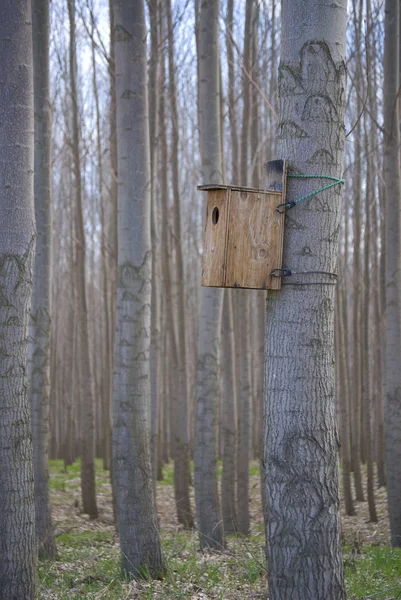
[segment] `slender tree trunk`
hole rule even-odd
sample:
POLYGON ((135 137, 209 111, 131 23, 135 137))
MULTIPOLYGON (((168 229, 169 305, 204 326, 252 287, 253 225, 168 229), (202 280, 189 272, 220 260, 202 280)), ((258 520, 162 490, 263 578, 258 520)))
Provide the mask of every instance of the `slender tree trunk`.
MULTIPOLYGON (((172 262, 170 258, 169 232, 170 228, 169 217, 168 148, 167 143, 166 110, 165 94, 160 94, 159 109, 160 143, 160 174, 162 229, 161 233, 162 249, 162 267, 164 283, 166 330, 170 352, 165 353, 164 367, 168 384, 166 388, 169 405, 166 415, 171 418, 170 423, 171 436, 170 437, 172 454, 174 461, 174 488, 178 522, 185 528, 192 528, 194 523, 189 495, 190 475, 189 430, 187 405, 185 396, 181 395, 182 390, 179 371, 180 355, 178 335, 174 316, 171 275, 172 269, 172 262)), ((161 90, 166 84, 165 61, 161 61, 161 90)), ((164 16, 164 6, 160 5, 160 13, 164 16)))
POLYGON ((364 496, 361 472, 360 468, 361 458, 361 394, 362 390, 361 377, 361 354, 360 331, 360 310, 361 260, 360 256, 361 236, 361 162, 360 140, 361 130, 357 125, 355 151, 355 184, 353 196, 354 229, 353 258, 353 278, 354 286, 352 303, 353 303, 352 326, 353 335, 352 358, 353 367, 352 372, 352 390, 353 394, 352 399, 352 433, 351 437, 352 463, 357 501, 364 501, 364 496))
POLYGON ((77 69, 76 58, 75 17, 75 0, 67 0, 70 26, 70 42, 69 57, 72 110, 72 135, 73 169, 75 181, 76 208, 76 248, 78 309, 80 348, 80 376, 80 421, 81 443, 81 477, 83 512, 96 519, 98 515, 96 500, 95 465, 94 457, 95 445, 94 412, 94 404, 92 390, 92 371, 90 361, 87 300, 86 285, 86 244, 82 200, 82 183, 79 142, 78 104, 76 74, 77 69))
MULTIPOLYGON (((362 186, 363 173, 362 144, 362 121, 358 118, 362 110, 362 95, 357 93, 356 104, 356 116, 357 120, 354 139, 354 153, 353 194, 354 237, 353 252, 354 256, 353 275, 353 319, 352 323, 353 333, 352 359, 353 367, 353 393, 352 444, 354 477, 357 500, 364 501, 364 494, 360 464, 366 462, 365 448, 363 380, 363 332, 361 327, 363 320, 363 298, 362 294, 363 282, 362 245, 365 240, 362 236, 363 193, 362 186)), ((362 30, 362 0, 352 0, 353 27, 355 39, 355 80, 357 85, 364 91, 365 86, 363 77, 361 48, 362 30)))
MULTIPOLYGON (((362 389, 363 395, 363 408, 365 436, 365 452, 367 467, 367 495, 369 510, 370 522, 377 522, 377 516, 374 493, 373 464, 372 449, 371 421, 372 405, 372 388, 370 378, 371 371, 369 350, 371 346, 370 319, 369 308, 371 293, 371 279, 370 266, 371 222, 371 177, 374 171, 368 173, 366 184, 366 195, 365 210, 366 214, 365 227, 364 270, 364 281, 365 291, 363 299, 363 336, 362 354, 361 354, 363 369, 362 389)), ((368 154, 368 145, 366 142, 366 154, 368 154)), ((365 129, 365 137, 367 133, 365 129)))
MULTIPOLYGON (((102 439, 101 450, 103 454, 104 469, 111 469, 111 433, 110 410, 112 397, 113 351, 111 335, 110 283, 114 278, 109 276, 109 262, 110 244, 106 221, 108 214, 107 208, 110 203, 105 196, 104 190, 103 153, 101 126, 101 118, 97 72, 96 51, 94 36, 94 16, 91 12, 92 26, 91 44, 93 88, 95 104, 96 126, 97 187, 99 197, 101 234, 101 277, 103 298, 101 318, 104 323, 104 332, 100 332, 102 348, 100 355, 101 372, 100 377, 102 383, 100 387, 101 393, 96 396, 100 399, 99 407, 101 414, 99 429, 102 439)), ((95 348, 94 357, 98 354, 98 345, 95 340, 95 348)), ((95 338, 99 331, 95 323, 94 330, 95 338)), ((93 250, 96 242, 93 240, 93 250)))
POLYGON ((29 342, 30 370, 29 377, 29 391, 32 414, 32 433, 34 464, 36 532, 39 554, 47 558, 53 557, 56 552, 52 523, 49 495, 48 448, 49 434, 50 362, 50 313, 51 245, 51 174, 50 170, 51 148, 51 113, 49 93, 49 0, 32 0, 32 17, 34 76, 35 132, 35 166, 34 189, 36 225, 37 229, 36 251, 29 342))
POLYGON ((384 98, 384 168, 386 211, 386 236, 385 240, 386 256, 386 274, 385 313, 386 317, 385 344, 385 409, 387 486, 391 539, 392 546, 401 546, 401 424, 401 324, 400 320, 401 304, 400 258, 401 251, 400 208, 401 185, 400 178, 399 149, 400 141, 398 107, 399 81, 399 23, 400 11, 399 2, 386 0, 385 9, 384 98))
MULTIPOLYGON (((201 302, 198 344, 196 428, 195 439, 195 494, 197 517, 201 547, 221 549, 225 543, 218 493, 217 461, 218 455, 218 427, 220 344, 221 319, 223 299, 223 290, 203 287, 201 294, 201 302)), ((203 183, 222 183, 222 161, 220 130, 219 71, 219 0, 206 0, 201 4, 199 16, 198 72, 200 144, 202 166, 201 171, 203 183)))
MULTIPOLYGON (((346 599, 340 548, 338 480, 338 439, 336 431, 334 353, 334 315, 335 287, 327 284, 327 278, 314 274, 314 280, 307 276, 293 276, 298 283, 316 281, 316 285, 284 284, 281 291, 269 293, 266 330, 264 458, 267 476, 265 480, 267 506, 266 543, 270 600, 346 599)), ((288 160, 290 172, 341 177, 343 170, 344 137, 346 0, 335 2, 307 0, 301 3, 284 0, 282 6, 282 37, 279 76, 279 131, 280 155, 288 160)), ((335 186, 296 206, 288 213, 284 245, 284 266, 297 271, 320 271, 336 273, 340 214, 341 186, 335 186)), ((287 198, 296 200, 315 187, 305 180, 289 180, 287 198)))
POLYGON ((250 72, 251 44, 250 40, 251 38, 252 12, 253 4, 254 0, 246 0, 245 22, 244 31, 244 45, 243 60, 242 81, 243 103, 243 113, 241 139, 241 146, 240 185, 246 186, 248 178, 248 148, 249 136, 250 114, 251 90, 249 78, 250 72))
POLYGON ((235 292, 237 302, 235 312, 237 341, 236 350, 238 347, 237 360, 239 396, 238 407, 238 439, 237 480, 237 496, 238 508, 237 512, 238 532, 248 536, 250 524, 249 503, 249 471, 250 449, 251 415, 251 393, 250 334, 249 330, 250 318, 249 308, 250 294, 249 290, 240 289, 235 292))
POLYGON ((161 381, 161 313, 160 290, 161 277, 160 266, 160 233, 158 209, 158 198, 156 181, 157 163, 158 108, 159 64, 159 0, 149 0, 149 11, 151 46, 149 66, 149 123, 151 167, 151 225, 152 247, 152 288, 151 341, 150 361, 151 395, 150 422, 151 435, 150 444, 151 450, 153 485, 156 500, 156 485, 158 468, 159 444, 160 401, 162 388, 161 381))
POLYGON ((8 0, 0 3, 0 69, 2 85, 0 104, 0 144, 2 155, 0 166, 1 189, 0 194, 0 421, 0 597, 4 600, 35 600, 36 576, 35 511, 30 411, 27 392, 26 375, 28 340, 28 326, 31 296, 35 240, 33 189, 33 159, 34 143, 31 2, 26 0, 8 0))
MULTIPOLYGON (((353 202, 353 222, 354 226, 353 247, 353 288, 352 303, 353 307, 352 320, 352 362, 353 366, 352 373, 352 419, 351 424, 352 428, 351 439, 352 463, 357 501, 364 501, 364 494, 361 471, 361 454, 363 434, 362 429, 362 372, 360 318, 361 304, 361 287, 362 283, 361 270, 361 237, 362 233, 361 220, 362 171, 361 156, 361 124, 360 120, 356 124, 354 145, 353 202)), ((356 5, 356 0, 353 0, 354 31, 356 48, 356 72, 355 76, 358 84, 362 86, 362 71, 360 51, 361 25, 356 5)), ((361 113, 361 100, 359 94, 356 101, 356 116, 361 113)))
POLYGON ((372 279, 374 291, 373 298, 374 337, 376 341, 374 345, 374 373, 373 377, 374 393, 374 420, 373 424, 374 430, 373 440, 374 446, 374 457, 377 467, 377 478, 379 487, 385 485, 385 471, 383 425, 384 418, 383 413, 383 344, 379 342, 383 337, 383 315, 380 264, 380 252, 384 251, 382 239, 379 247, 379 226, 382 183, 379 169, 381 148, 378 142, 379 134, 376 124, 378 120, 377 77, 377 53, 376 32, 373 26, 371 0, 366 0, 366 25, 369 35, 367 43, 367 67, 369 74, 368 96, 369 100, 369 112, 372 124, 370 135, 370 143, 374 153, 370 152, 368 158, 368 172, 375 173, 376 184, 374 188, 373 195, 379 190, 379 202, 375 204, 372 210, 372 235, 374 242, 372 246, 372 279))
MULTIPOLYGON (((250 518, 249 513, 249 470, 251 423, 251 399, 252 389, 251 385, 250 344, 249 334, 250 318, 249 308, 250 300, 250 292, 246 290, 238 290, 235 296, 235 315, 237 340, 242 340, 236 345, 238 376, 238 459, 237 494, 238 508, 237 515, 239 532, 245 535, 249 533, 250 518)), ((241 142, 240 185, 244 186, 248 185, 248 154, 251 107, 251 90, 249 78, 250 73, 251 47, 251 33, 253 0, 246 0, 244 38, 243 69, 242 77, 243 111, 241 142)))
POLYGON ((237 529, 237 503, 236 499, 237 469, 237 395, 235 371, 235 346, 234 321, 231 290, 226 291, 224 298, 222 326, 223 330, 222 340, 223 348, 225 384, 222 393, 222 458, 223 466, 221 488, 222 514, 225 533, 234 533, 237 529))
MULTIPOLYGON (((179 138, 178 129, 179 121, 177 105, 177 96, 175 76, 174 51, 174 31, 172 19, 171 0, 167 0, 166 9, 168 36, 168 68, 169 78, 168 82, 171 119, 171 161, 173 204, 173 213, 172 236, 173 250, 176 260, 177 302, 173 321, 177 323, 177 346, 178 358, 174 379, 178 384, 173 416, 179 440, 188 440, 188 443, 176 449, 174 459, 176 477, 184 480, 181 484, 183 494, 189 496, 189 440, 190 436, 189 429, 189 412, 188 389, 186 329, 185 285, 182 242, 179 179, 178 146, 179 138)), ((192 526, 192 515, 190 507, 186 520, 192 526)))
POLYGON ((147 94, 146 43, 145 14, 143 0, 114 0, 113 5, 115 30, 115 61, 117 112, 119 233, 116 356, 115 364, 113 438, 113 475, 115 483, 116 511, 119 523, 120 541, 123 568, 129 577, 151 576, 158 577, 165 571, 154 503, 149 436, 150 369, 151 284, 150 175, 149 131, 147 94))
MULTIPOLYGON (((117 134, 116 94, 115 79, 115 67, 114 20, 112 0, 109 0, 110 40, 109 74, 110 82, 110 107, 109 111, 110 119, 110 135, 109 139, 110 155, 110 173, 111 177, 109 194, 111 217, 109 221, 110 261, 109 278, 110 276, 110 344, 112 351, 110 358, 111 372, 114 375, 115 346, 116 324, 116 309, 118 256, 118 177, 117 134)), ((112 471, 113 467, 112 452, 112 416, 114 397, 114 376, 112 376, 110 382, 111 387, 110 392, 111 405, 109 407, 109 411, 108 418, 110 431, 109 436, 111 447, 111 471, 110 475, 112 487, 113 512, 116 530, 118 534, 118 520, 116 514, 116 505, 114 479, 112 471)))
MULTIPOLYGON (((339 409, 340 433, 342 469, 343 492, 346 515, 355 515, 351 487, 351 464, 350 441, 349 390, 349 383, 346 371, 346 344, 345 335, 346 329, 344 325, 345 320, 344 316, 345 298, 341 297, 342 291, 339 284, 337 291, 337 296, 336 300, 337 308, 336 320, 337 326, 337 335, 336 342, 337 348, 338 378, 341 382, 337 394, 337 402, 340 404, 339 409)), ((344 273, 344 269, 341 269, 340 273, 344 273)), ((344 276, 340 279, 346 281, 344 276)))
POLYGON ((234 10, 234 0, 227 0, 227 18, 226 41, 227 62, 228 72, 228 111, 230 130, 230 140, 232 160, 232 172, 231 179, 232 183, 238 184, 239 183, 236 179, 238 171, 238 166, 239 162, 238 155, 238 139, 236 127, 235 93, 235 70, 234 63, 233 40, 234 10))
POLYGON ((337 289, 337 301, 338 335, 337 339, 339 360, 339 368, 337 372, 342 382, 340 389, 342 393, 338 392, 337 396, 340 405, 339 410, 342 468, 343 490, 345 507, 347 515, 352 515, 355 513, 351 486, 351 469, 352 465, 351 444, 351 419, 350 414, 351 392, 351 380, 349 372, 349 360, 350 346, 348 343, 348 315, 346 281, 346 276, 348 264, 349 224, 349 202, 347 197, 345 199, 343 211, 344 219, 344 257, 342 262, 339 258, 339 281, 337 289))

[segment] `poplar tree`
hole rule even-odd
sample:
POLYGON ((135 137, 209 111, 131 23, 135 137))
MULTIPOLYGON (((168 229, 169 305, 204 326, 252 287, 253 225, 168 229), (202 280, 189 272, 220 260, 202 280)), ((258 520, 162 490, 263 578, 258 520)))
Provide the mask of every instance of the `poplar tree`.
POLYGON ((399 98, 399 40, 400 4, 391 0, 387 0, 385 6, 385 44, 384 67, 384 164, 386 227, 385 247, 386 251, 385 324, 385 403, 387 487, 391 540, 392 546, 401 546, 401 507, 400 503, 401 487, 401 383, 400 377, 401 333, 400 311, 401 307, 400 253, 401 249, 400 198, 401 190, 399 156, 400 141, 398 108, 399 98))
POLYGON ((49 479, 48 456, 50 380, 50 334, 51 312, 50 308, 51 254, 51 171, 50 167, 51 151, 51 112, 49 90, 49 0, 32 0, 32 7, 35 126, 35 167, 34 184, 35 212, 37 233, 29 344, 29 388, 32 417, 32 428, 35 486, 36 535, 40 555, 49 558, 55 556, 56 550, 53 532, 49 494, 49 479))
MULTIPOLYGON (((333 278, 324 273, 336 273, 342 185, 335 185, 288 210, 285 229, 283 266, 297 272, 308 272, 285 279, 281 291, 269 293, 265 340, 265 395, 264 458, 267 511, 266 536, 269 594, 271 600, 342 599, 346 598, 340 547, 338 476, 338 438, 336 430, 334 355, 334 324, 335 288, 333 278)), ((346 0, 306 0, 302 2, 284 0, 282 4, 282 34, 279 73, 279 148, 281 158, 288 160, 289 174, 343 177, 344 139, 346 0)), ((289 178, 286 199, 295 200, 329 183, 323 180, 289 178)))
POLYGON ((0 399, 0 597, 4 600, 35 600, 36 560, 34 491, 30 410, 27 392, 27 374, 28 324, 31 299, 35 241, 35 222, 33 192, 33 152, 34 148, 32 30, 30 0, 5 0, 0 3, 0 72, 1 84, 0 105, 0 145, 2 156, 0 164, 0 399))
MULTIPOLYGON (((195 491, 196 509, 201 547, 221 549, 224 545, 224 536, 218 492, 217 463, 217 452, 220 349, 220 328, 223 299, 223 290, 211 288, 202 288, 198 348, 196 430, 194 463, 195 467, 195 491)), ((218 20, 219 12, 219 0, 206 0, 201 3, 199 15, 198 60, 200 145, 202 166, 202 183, 222 183, 222 159, 220 129, 219 34, 218 20)))
POLYGON ((147 96, 146 28, 143 0, 116 0, 112 2, 114 19, 116 103, 117 114, 118 190, 118 260, 117 315, 113 426, 113 467, 114 489, 123 568, 127 575, 134 578, 146 575, 157 577, 163 573, 164 567, 153 492, 149 437, 151 314, 151 273, 152 259, 151 242, 149 126, 147 96))

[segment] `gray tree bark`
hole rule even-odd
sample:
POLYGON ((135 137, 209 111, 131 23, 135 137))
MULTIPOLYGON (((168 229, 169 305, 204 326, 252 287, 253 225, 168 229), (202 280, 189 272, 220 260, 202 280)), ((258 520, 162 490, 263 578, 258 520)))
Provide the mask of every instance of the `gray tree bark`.
MULTIPOLYGON (((110 360, 112 366, 111 389, 110 395, 111 405, 109 408, 111 453, 112 456, 112 419, 114 384, 114 376, 113 378, 115 354, 114 352, 115 346, 117 282, 118 226, 118 179, 117 134, 116 99, 115 76, 115 55, 114 32, 114 20, 112 4, 112 0, 109 0, 110 38, 109 74, 110 80, 110 136, 109 140, 110 154, 110 167, 111 173, 110 196, 111 217, 109 226, 111 250, 112 280, 110 286, 111 290, 110 307, 110 344, 113 351, 110 360)), ((114 480, 112 473, 113 463, 111 455, 111 477, 113 497, 113 511, 116 529, 118 533, 118 521, 116 514, 114 480)))
POLYGON ((117 324, 114 393, 113 444, 113 475, 115 484, 116 512, 119 525, 121 551, 123 568, 129 577, 151 576, 158 578, 165 570, 162 554, 153 494, 151 461, 149 441, 150 366, 151 320, 151 268, 152 262, 150 220, 150 165, 146 54, 146 26, 143 0, 114 0, 113 5, 114 17, 118 163, 119 190, 117 324))
MULTIPOLYGON (((264 452, 267 511, 266 540, 269 592, 270 600, 341 599, 346 598, 340 548, 338 478, 338 439, 336 431, 334 355, 334 313, 335 289, 333 285, 290 285, 269 294, 265 344, 265 399, 264 452)), ((282 37, 279 73, 279 141, 282 158, 288 159, 290 172, 342 176, 343 166, 344 137, 346 0, 339 0, 335 3, 325 0, 305 0, 301 3, 284 0, 282 6, 282 37)), ((296 206, 287 214, 284 247, 284 266, 296 270, 336 272, 340 214, 341 186, 336 186, 296 206)), ((297 199, 316 186, 316 182, 289 180, 287 198, 297 199)), ((292 276, 294 281, 328 281, 317 274, 310 276, 292 276)))
MULTIPOLYGON (((95 395, 100 399, 98 407, 101 416, 99 426, 99 433, 97 437, 98 456, 103 456, 103 465, 106 470, 111 469, 111 425, 110 412, 112 395, 113 349, 111 337, 112 325, 110 302, 110 287, 113 287, 113 265, 110 259, 110 250, 111 246, 108 228, 105 223, 110 220, 110 206, 109 197, 104 192, 103 146, 101 130, 101 116, 96 55, 96 45, 94 35, 95 28, 94 15, 91 8, 91 47, 92 69, 93 91, 95 104, 96 128, 97 190, 99 198, 99 205, 101 232, 101 279, 103 299, 101 318, 104 323, 104 332, 100 330, 96 323, 93 323, 95 351, 92 351, 95 359, 100 354, 100 393, 95 395), (99 341, 95 340, 97 335, 101 336, 99 341)), ((92 255, 94 263, 94 249, 96 245, 92 239, 92 255)), ((93 305, 97 301, 94 293, 93 298, 93 305)))
MULTIPOLYGON (((172 454, 174 461, 174 488, 178 522, 185 528, 192 528, 194 522, 192 514, 189 492, 190 478, 189 436, 188 409, 185 392, 181 386, 180 371, 180 348, 173 305, 172 288, 172 271, 171 248, 169 242, 169 234, 171 223, 169 218, 168 169, 168 152, 166 120, 166 95, 161 93, 159 104, 160 174, 162 232, 161 230, 162 256, 162 267, 164 283, 164 301, 166 320, 166 335, 169 351, 165 353, 164 368, 166 372, 166 394, 169 404, 169 410, 166 406, 166 415, 170 420, 170 436, 172 454)), ((163 91, 166 84, 166 73, 164 61, 161 61, 160 86, 163 91)), ((164 6, 160 5, 161 20, 165 15, 164 6)))
POLYGON ((238 184, 237 178, 239 161, 238 156, 239 152, 238 145, 238 139, 236 127, 236 119, 235 84, 235 70, 234 63, 233 40, 234 12, 234 0, 227 0, 226 43, 227 62, 228 78, 228 90, 227 94, 228 106, 228 113, 230 129, 230 139, 232 162, 232 169, 231 180, 233 184, 238 184))
POLYGON ((225 533, 233 533, 238 530, 237 517, 237 412, 237 390, 235 372, 235 343, 233 307, 231 290, 227 290, 224 295, 222 329, 222 337, 224 368, 224 384, 222 392, 222 414, 221 418, 222 442, 223 447, 222 454, 223 467, 222 471, 221 492, 222 514, 225 533))
POLYGON ((49 434, 50 364, 50 329, 51 313, 50 308, 51 294, 50 290, 51 270, 51 235, 52 219, 51 196, 51 112, 49 91, 49 0, 32 0, 32 18, 34 85, 35 139, 34 178, 34 194, 37 235, 29 340, 29 392, 32 415, 32 432, 34 465, 36 532, 39 554, 46 558, 52 558, 56 553, 56 549, 53 532, 49 494, 48 450, 49 434))
POLYGON ((399 82, 399 25, 400 9, 399 2, 386 0, 385 9, 384 92, 384 168, 385 192, 386 228, 385 246, 386 256, 385 266, 386 274, 385 303, 385 409, 387 486, 391 539, 392 546, 401 546, 401 437, 401 370, 400 366, 401 348, 401 327, 400 316, 401 306, 400 255, 401 251, 400 210, 401 183, 400 178, 399 151, 400 140, 398 106, 399 82))
MULTIPOLYGON (((187 526, 193 526, 193 520, 189 497, 190 466, 189 461, 190 455, 189 440, 190 436, 189 429, 188 361, 187 353, 186 332, 187 326, 185 304, 185 285, 182 242, 179 179, 179 155, 178 151, 179 135, 179 123, 177 103, 176 78, 174 55, 174 29, 172 17, 171 0, 166 0, 166 11, 168 35, 168 81, 171 121, 171 158, 172 190, 173 194, 172 247, 176 259, 175 272, 177 283, 175 309, 172 313, 174 323, 177 323, 176 334, 177 360, 173 365, 173 378, 178 388, 174 396, 175 401, 172 407, 172 417, 174 425, 173 432, 175 439, 174 466, 175 488, 179 493, 179 503, 186 511, 183 524, 187 526)), ((183 521, 180 514, 180 521, 183 521)))
MULTIPOLYGON (((352 400, 351 441, 352 467, 357 501, 364 501, 364 492, 361 471, 361 456, 363 432, 361 427, 362 407, 362 375, 360 322, 361 306, 361 287, 362 283, 361 270, 361 241, 362 229, 361 225, 362 185, 362 167, 360 159, 361 153, 361 123, 359 119, 356 126, 354 145, 354 159, 355 163, 353 174, 353 223, 354 227, 353 234, 353 286, 352 303, 353 307, 352 318, 352 391, 353 395, 352 400)), ((358 85, 362 85, 362 70, 361 59, 359 50, 361 37, 361 20, 355 4, 355 0, 353 0, 354 32, 357 49, 355 73, 358 85)), ((361 111, 361 101, 359 95, 356 102, 356 114, 359 115, 361 111)))
POLYGON ((235 291, 236 304, 235 317, 236 325, 237 343, 236 347, 238 376, 237 382, 238 388, 238 447, 237 470, 237 520, 239 534, 248 535, 250 526, 249 501, 249 472, 250 450, 251 418, 252 392, 251 384, 250 343, 250 313, 249 309, 250 299, 250 290, 241 289, 235 291))
MULTIPOLYGON (((200 322, 198 344, 197 399, 194 465, 195 463, 195 493, 197 520, 201 548, 221 549, 224 545, 224 534, 218 492, 217 462, 218 456, 218 427, 220 344, 220 329, 223 299, 223 290, 203 287, 201 295, 200 322)), ((198 61, 200 142, 203 183, 222 183, 222 158, 220 133, 219 38, 219 0, 206 0, 201 4, 199 16, 198 61)))
POLYGON ((83 512, 97 519, 98 513, 96 499, 95 462, 94 399, 93 401, 89 338, 87 298, 86 285, 86 239, 84 223, 82 200, 82 183, 79 140, 79 118, 78 113, 76 47, 75 24, 75 0, 67 0, 70 29, 69 62, 72 109, 72 149, 76 207, 75 205, 76 237, 76 270, 80 350, 81 352, 79 364, 79 398, 81 466, 82 506, 83 512))
POLYGON ((33 190, 33 158, 34 144, 31 4, 29 0, 6 0, 0 3, 0 62, 1 84, 0 117, 0 144, 2 155, 0 166, 0 291, 0 424, 0 597, 4 600, 35 600, 36 560, 34 494, 30 408, 28 402, 26 373, 28 342, 28 324, 31 298, 35 237, 33 190))
POLYGON ((150 442, 154 496, 156 501, 156 483, 158 470, 159 444, 159 429, 161 386, 161 303, 160 284, 161 280, 160 263, 160 231, 158 209, 158 198, 156 180, 158 121, 158 87, 160 83, 159 78, 159 45, 160 41, 159 28, 159 0, 150 0, 148 4, 149 8, 150 32, 149 88, 149 122, 151 169, 151 227, 152 249, 152 295, 150 367, 151 393, 150 424, 151 435, 150 442))
POLYGON ((341 451, 343 491, 346 514, 351 515, 355 514, 351 486, 351 427, 350 408, 351 396, 350 392, 351 382, 349 375, 349 355, 348 334, 349 330, 348 321, 348 312, 346 290, 346 271, 348 263, 349 225, 349 200, 346 198, 343 213, 344 218, 343 222, 344 252, 343 260, 338 262, 339 282, 336 290, 337 320, 337 354, 336 358, 337 364, 338 384, 337 397, 339 420, 341 451))
MULTIPOLYGON (((364 278, 365 292, 362 302, 362 344, 361 355, 363 371, 362 385, 363 397, 363 424, 365 432, 365 451, 367 470, 367 497, 369 509, 370 522, 377 522, 377 515, 374 492, 372 438, 371 425, 372 403, 371 367, 370 362, 369 349, 373 346, 370 328, 370 320, 369 307, 371 295, 371 275, 370 271, 371 229, 372 225, 371 218, 371 212, 372 196, 370 176, 374 173, 374 167, 368 157, 368 165, 370 162, 371 170, 366 181, 365 226, 364 271, 364 278)), ((366 127, 366 115, 365 118, 365 154, 369 154, 366 127)))

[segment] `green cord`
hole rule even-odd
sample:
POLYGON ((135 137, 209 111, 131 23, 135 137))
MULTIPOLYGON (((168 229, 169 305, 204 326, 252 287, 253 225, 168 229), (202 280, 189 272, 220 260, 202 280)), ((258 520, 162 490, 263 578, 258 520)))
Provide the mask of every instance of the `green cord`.
POLYGON ((283 204, 278 205, 277 209, 279 213, 285 212, 285 208, 290 208, 296 206, 300 202, 313 196, 334 186, 344 184, 346 180, 327 175, 318 175, 296 174, 288 174, 287 178, 310 179, 323 179, 330 180, 333 182, 314 191, 296 200, 283 203, 283 204), (282 207, 284 207, 284 210, 278 210, 282 207))

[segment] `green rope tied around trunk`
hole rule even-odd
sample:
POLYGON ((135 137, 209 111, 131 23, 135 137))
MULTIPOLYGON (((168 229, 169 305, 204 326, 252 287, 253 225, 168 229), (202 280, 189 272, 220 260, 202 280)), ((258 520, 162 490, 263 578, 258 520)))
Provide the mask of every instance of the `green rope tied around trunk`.
POLYGON ((289 209, 295 206, 302 201, 314 196, 319 193, 337 185, 345 184, 345 180, 331 176, 327 175, 319 175, 297 174, 288 174, 287 178, 302 179, 323 179, 332 181, 332 183, 324 186, 301 197, 296 200, 286 202, 278 205, 276 210, 280 213, 284 213, 286 209, 289 209))

